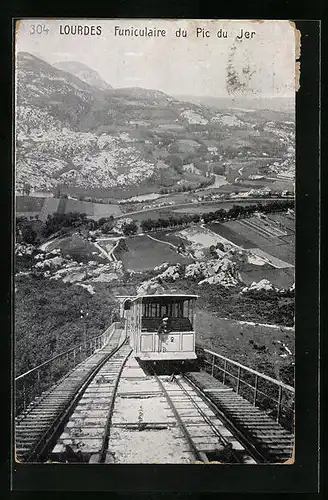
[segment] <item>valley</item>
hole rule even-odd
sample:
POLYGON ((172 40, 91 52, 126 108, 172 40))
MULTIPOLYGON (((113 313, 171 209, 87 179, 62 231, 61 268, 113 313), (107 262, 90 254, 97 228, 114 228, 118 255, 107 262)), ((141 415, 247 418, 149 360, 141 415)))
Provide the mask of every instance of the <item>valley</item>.
POLYGON ((48 63, 25 51, 17 54, 16 148, 16 214, 15 295, 16 369, 21 372, 81 341, 83 331, 89 337, 98 336, 111 321, 119 317, 116 295, 151 293, 193 293, 199 295, 197 334, 200 343, 289 384, 294 364, 294 296, 295 216, 294 210, 295 136, 294 110, 280 102, 272 109, 246 102, 171 96, 157 90, 134 87, 116 88, 101 79, 97 72, 75 61, 48 63), (80 310, 88 311, 88 319, 81 321, 80 310))
MULTIPOLYGON (((224 176, 220 182, 222 188, 227 184, 234 186, 234 191, 247 187, 262 187, 290 171, 294 161, 294 128, 293 115, 290 111, 242 110, 223 109, 220 113, 217 108, 177 99, 158 91, 138 88, 116 89, 99 81, 93 70, 71 63, 51 65, 33 55, 22 52, 17 56, 16 157, 16 192, 23 194, 27 184, 30 192, 47 191, 51 197, 55 194, 66 195, 76 198, 98 198, 102 203, 147 194, 174 193, 202 187, 220 189, 216 175, 224 176), (254 175, 260 177, 260 183, 256 186, 254 175), (241 170, 242 176, 233 174, 241 170)), ((286 190, 293 190, 292 181, 284 180, 286 190)))

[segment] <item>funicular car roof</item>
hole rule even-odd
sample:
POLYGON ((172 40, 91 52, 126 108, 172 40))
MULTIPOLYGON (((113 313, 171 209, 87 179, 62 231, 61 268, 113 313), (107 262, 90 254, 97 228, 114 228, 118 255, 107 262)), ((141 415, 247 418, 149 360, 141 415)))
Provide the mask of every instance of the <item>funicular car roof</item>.
POLYGON ((132 301, 137 301, 141 300, 142 301, 145 299, 156 299, 163 300, 168 299, 175 300, 173 299, 180 300, 196 299, 200 296, 197 295, 187 294, 147 294, 143 295, 139 295, 137 296, 133 299, 130 300, 132 301))

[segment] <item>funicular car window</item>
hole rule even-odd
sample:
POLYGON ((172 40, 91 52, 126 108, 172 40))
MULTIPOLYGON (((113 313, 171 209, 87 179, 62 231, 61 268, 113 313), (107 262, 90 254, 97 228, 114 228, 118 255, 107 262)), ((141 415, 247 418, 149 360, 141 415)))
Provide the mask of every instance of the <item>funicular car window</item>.
POLYGON ((181 300, 182 299, 174 300, 169 300, 164 298, 160 299, 145 301, 142 302, 142 317, 147 318, 162 318, 166 316, 174 318, 186 318, 193 322, 193 301, 189 299, 181 300))

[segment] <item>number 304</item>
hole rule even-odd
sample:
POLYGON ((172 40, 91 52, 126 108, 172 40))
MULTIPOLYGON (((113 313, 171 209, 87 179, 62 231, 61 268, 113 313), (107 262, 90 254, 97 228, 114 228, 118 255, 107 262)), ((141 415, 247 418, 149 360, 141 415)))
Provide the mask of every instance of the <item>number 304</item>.
POLYGON ((37 34, 39 35, 44 34, 48 34, 49 30, 49 29, 46 25, 38 24, 36 25, 31 25, 30 32, 30 34, 37 34))

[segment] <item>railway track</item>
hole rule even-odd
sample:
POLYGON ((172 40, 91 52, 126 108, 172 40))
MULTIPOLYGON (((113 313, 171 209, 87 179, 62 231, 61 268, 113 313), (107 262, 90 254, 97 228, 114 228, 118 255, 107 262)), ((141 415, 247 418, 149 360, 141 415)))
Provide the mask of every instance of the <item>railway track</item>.
POLYGON ((191 372, 184 374, 185 379, 192 384, 195 389, 202 399, 208 403, 209 405, 222 420, 225 424, 248 450, 258 463, 282 463, 292 458, 293 442, 293 435, 284 428, 263 411, 253 405, 245 399, 214 378, 206 372, 191 372))
POLYGON ((97 371, 81 396, 62 433, 56 442, 55 446, 50 454, 50 460, 64 462, 68 461, 94 463, 104 463, 106 460, 108 444, 108 437, 117 388, 121 373, 126 362, 132 351, 131 347, 125 344, 111 356, 109 360, 97 371))
POLYGON ((92 463, 188 463, 218 461, 224 463, 257 463, 253 458, 197 393, 190 383, 180 377, 159 376, 154 372, 145 371, 139 364, 137 360, 121 350, 116 356, 121 355, 117 365, 113 365, 115 357, 102 368, 86 390, 50 456, 52 460, 82 461, 92 463), (71 447, 71 460, 67 456, 65 446, 71 447), (104 375, 103 383, 98 389, 97 384, 104 375))
POLYGON ((24 462, 43 461, 53 441, 65 424, 69 416, 75 407, 81 395, 86 389, 88 385, 104 364, 118 352, 125 341, 122 330, 116 329, 113 333, 106 346, 88 358, 69 373, 56 385, 36 399, 20 414, 15 419, 15 457, 17 461, 24 462))
POLYGON ((130 356, 131 348, 125 345, 106 362, 89 383, 49 455, 50 461, 61 462, 112 463, 188 463, 216 461, 228 463, 256 463, 244 447, 233 435, 197 393, 190 383, 181 377, 160 376, 143 369, 135 358, 130 356))
POLYGON ((196 461, 207 463, 211 462, 255 464, 256 460, 227 427, 223 420, 209 406, 202 398, 198 391, 192 386, 188 380, 181 375, 176 376, 170 380, 161 380, 155 373, 155 376, 173 412, 194 457, 196 461))
POLYGON ((170 377, 156 374, 155 369, 145 370, 131 354, 132 348, 122 341, 122 330, 117 330, 106 347, 82 363, 59 383, 28 408, 16 421, 16 452, 18 460, 28 462, 39 461, 101 463, 206 463, 210 462, 247 464, 283 462, 292 456, 292 436, 263 412, 205 372, 191 372, 170 377))

